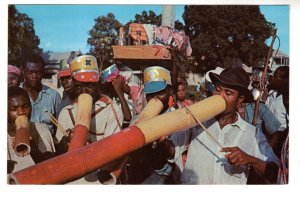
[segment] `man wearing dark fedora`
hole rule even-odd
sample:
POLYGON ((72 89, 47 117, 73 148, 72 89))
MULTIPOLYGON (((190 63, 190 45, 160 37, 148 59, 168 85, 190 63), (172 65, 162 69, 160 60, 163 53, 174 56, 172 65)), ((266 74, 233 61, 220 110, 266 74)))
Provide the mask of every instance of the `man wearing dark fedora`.
POLYGON ((267 161, 272 161, 278 164, 277 158, 268 158, 265 154, 265 150, 260 150, 260 145, 261 139, 256 138, 256 134, 255 127, 251 125, 242 119, 237 111, 238 106, 245 102, 253 101, 253 97, 248 88, 250 80, 248 75, 243 68, 227 68, 219 74, 210 73, 209 76, 216 88, 214 95, 220 95, 224 98, 226 105, 225 111, 204 123, 208 131, 221 146, 211 139, 201 126, 197 126, 192 128, 182 135, 178 135, 171 140, 174 146, 170 146, 169 153, 169 162, 176 162, 184 149, 186 144, 190 142, 188 154, 186 163, 181 175, 181 183, 186 184, 246 184, 249 170, 251 166, 260 174, 264 174, 267 161))

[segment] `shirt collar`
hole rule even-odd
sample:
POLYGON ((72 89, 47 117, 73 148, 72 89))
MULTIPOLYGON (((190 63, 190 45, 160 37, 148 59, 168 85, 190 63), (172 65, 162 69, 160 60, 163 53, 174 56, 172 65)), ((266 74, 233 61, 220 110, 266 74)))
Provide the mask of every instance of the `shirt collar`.
POLYGON ((95 105, 102 107, 106 107, 109 103, 106 103, 100 100, 97 100, 95 103, 95 105))
POLYGON ((282 99, 282 94, 278 94, 278 91, 274 90, 271 90, 269 96, 270 96, 274 99, 282 99))
POLYGON ((230 124, 231 126, 235 126, 239 128, 240 129, 245 132, 247 129, 246 123, 248 124, 247 122, 242 119, 238 112, 236 112, 238 118, 236 122, 230 124))
MULTIPOLYGON (((40 92, 43 93, 47 93, 48 94, 46 90, 50 88, 42 84, 42 88, 40 92)), ((24 88, 24 82, 21 82, 19 87, 24 88)))
POLYGON ((48 94, 46 90, 50 88, 42 84, 42 90, 39 92, 46 93, 48 94))
POLYGON ((74 104, 70 104, 64 107, 64 108, 69 109, 73 109, 74 108, 76 103, 72 103, 74 104))

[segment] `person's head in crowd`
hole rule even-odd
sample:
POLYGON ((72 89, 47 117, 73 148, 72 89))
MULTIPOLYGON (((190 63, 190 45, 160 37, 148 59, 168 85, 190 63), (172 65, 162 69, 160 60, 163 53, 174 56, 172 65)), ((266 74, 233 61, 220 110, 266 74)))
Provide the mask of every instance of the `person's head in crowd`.
POLYGON ((277 91, 277 96, 282 95, 283 97, 283 103, 286 109, 287 113, 289 113, 289 67, 287 66, 282 66, 280 67, 279 67, 275 70, 273 78, 270 84, 271 89, 273 89, 277 91))
POLYGON ((41 81, 44 73, 44 69, 45 63, 43 59, 40 55, 33 53, 29 54, 28 54, 23 57, 22 69, 24 78, 24 82, 27 88, 28 87, 34 89, 40 89, 42 85, 41 81))
POLYGON ((17 67, 12 65, 8 65, 8 87, 18 87, 20 85, 21 79, 21 70, 17 67))
POLYGON ((100 95, 99 94, 99 90, 98 86, 99 76, 98 68, 96 59, 94 56, 90 55, 84 55, 74 58, 70 65, 72 80, 76 97, 78 97, 80 94, 85 93, 90 94, 93 98, 94 102, 99 99, 100 95))
POLYGON ((178 77, 177 79, 177 83, 180 83, 187 84, 186 80, 181 77, 178 77))
POLYGON ((68 58, 65 58, 60 61, 60 67, 59 76, 60 80, 65 92, 71 97, 71 98, 75 96, 73 85, 73 83, 71 75, 71 71, 69 67, 69 66, 68 62, 67 64, 68 58))
POLYGON ((106 68, 102 71, 100 73, 100 82, 99 87, 100 85, 101 92, 109 96, 110 97, 117 97, 117 92, 115 91, 119 90, 128 94, 130 93, 130 87, 125 88, 126 84, 128 86, 125 82, 125 78, 120 75, 119 74, 119 70, 116 64, 110 65, 109 64, 107 61, 105 65, 106 68), (116 83, 114 87, 113 83, 117 80, 120 80, 121 83, 117 85, 116 83))
POLYGON ((270 85, 271 89, 273 89, 281 92, 286 91, 284 90, 290 86, 288 86, 289 82, 289 67, 287 66, 280 66, 282 67, 278 67, 275 71, 272 80, 270 81, 270 85))
POLYGON ((172 85, 170 72, 166 69, 162 67, 156 66, 152 66, 154 67, 149 67, 145 69, 143 73, 144 83, 144 93, 145 91, 147 101, 148 101, 153 98, 158 98, 163 104, 163 108, 162 113, 168 109, 169 107, 169 101, 171 94, 171 87, 172 85))
POLYGON ((248 88, 248 87, 250 83, 250 79, 248 75, 243 68, 239 67, 234 67, 236 68, 227 68, 223 70, 220 74, 210 73, 209 76, 212 82, 215 86, 215 90, 214 95, 219 95, 223 97, 225 101, 226 105, 226 108, 222 115, 232 114, 236 112, 238 107, 244 103, 245 102, 249 102, 253 101, 253 97, 251 92, 248 88))
POLYGON ((176 99, 180 101, 184 101, 186 98, 186 86, 184 82, 178 81, 178 82, 175 89, 176 89, 176 99))
POLYGON ((8 116, 8 122, 14 125, 16 120, 17 116, 24 115, 26 115, 30 120, 31 114, 31 105, 29 96, 25 89, 18 87, 11 87, 9 88, 8 89, 8 106, 7 110, 8 116))

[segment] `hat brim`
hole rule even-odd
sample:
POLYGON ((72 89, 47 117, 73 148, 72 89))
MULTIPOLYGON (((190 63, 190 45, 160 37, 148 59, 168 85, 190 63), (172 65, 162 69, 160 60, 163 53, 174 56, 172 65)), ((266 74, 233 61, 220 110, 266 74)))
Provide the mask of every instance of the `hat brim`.
POLYGON ((77 73, 72 76, 78 81, 83 82, 98 82, 99 80, 99 75, 95 72, 80 72, 82 73, 77 73))
POLYGON ((224 77, 221 77, 220 75, 213 73, 209 73, 209 76, 213 84, 215 84, 219 82, 221 84, 226 85, 226 86, 239 91, 245 96, 245 101, 246 103, 251 102, 254 100, 251 92, 248 88, 244 87, 239 84, 233 82, 232 79, 224 77))
POLYGON ((211 82, 212 82, 209 76, 210 72, 211 73, 219 74, 225 69, 218 67, 213 70, 208 71, 205 76, 206 81, 211 82))
POLYGON ((158 92, 166 88, 167 84, 167 82, 165 81, 150 81, 152 82, 148 82, 144 84, 144 91, 146 94, 158 92))
POLYGON ((212 71, 208 71, 205 76, 206 81, 211 82, 212 82, 209 75, 211 74, 209 73, 215 73, 212 71))
POLYGON ((71 76, 71 72, 70 69, 67 69, 59 71, 59 77, 62 77, 71 76))

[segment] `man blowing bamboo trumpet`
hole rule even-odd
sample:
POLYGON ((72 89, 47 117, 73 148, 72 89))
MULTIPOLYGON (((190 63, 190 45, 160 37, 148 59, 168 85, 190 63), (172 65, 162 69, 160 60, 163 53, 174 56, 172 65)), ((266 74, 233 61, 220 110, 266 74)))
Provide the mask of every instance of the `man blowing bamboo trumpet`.
POLYGON ((257 140, 255 127, 243 120, 237 112, 237 106, 252 99, 252 95, 248 88, 250 80, 246 72, 241 68, 227 68, 219 74, 210 73, 210 77, 216 88, 214 95, 219 95, 224 98, 226 105, 225 111, 204 123, 204 125, 195 127, 190 129, 186 132, 179 133, 172 136, 172 141, 173 145, 169 146, 169 161, 174 162, 181 168, 181 172, 177 175, 179 183, 188 184, 246 184, 248 175, 249 167, 253 167, 259 174, 265 174, 266 161, 272 160, 278 164, 277 158, 269 158, 264 154, 268 151, 260 149, 260 143, 263 143, 261 138, 257 140), (188 144, 188 153, 185 167, 181 166, 180 157, 188 144))
POLYGON ((50 158, 54 155, 55 150, 54 145, 50 131, 46 125, 42 123, 37 123, 29 122, 31 115, 31 105, 28 93, 23 89, 19 87, 12 87, 8 89, 8 128, 7 139, 8 147, 7 151, 8 155, 7 160, 7 174, 12 173, 33 165, 36 163, 43 161, 50 158))
MULTIPOLYGON (((72 129, 73 133, 69 145, 68 150, 71 151, 84 146, 87 144, 100 140, 117 132, 121 129, 118 122, 123 122, 123 117, 122 110, 115 104, 109 101, 108 97, 99 94, 99 86, 98 88, 99 74, 96 58, 90 55, 84 55, 74 58, 70 64, 70 68, 72 75, 72 79, 75 93, 77 98, 76 102, 63 108, 59 114, 58 121, 64 129, 72 129), (114 111, 111 109, 114 108, 114 111)), ((82 178, 71 183, 75 184, 95 184, 99 183, 96 170, 82 178)), ((66 138, 60 131, 57 131, 56 136, 57 140, 60 141, 66 138)))

